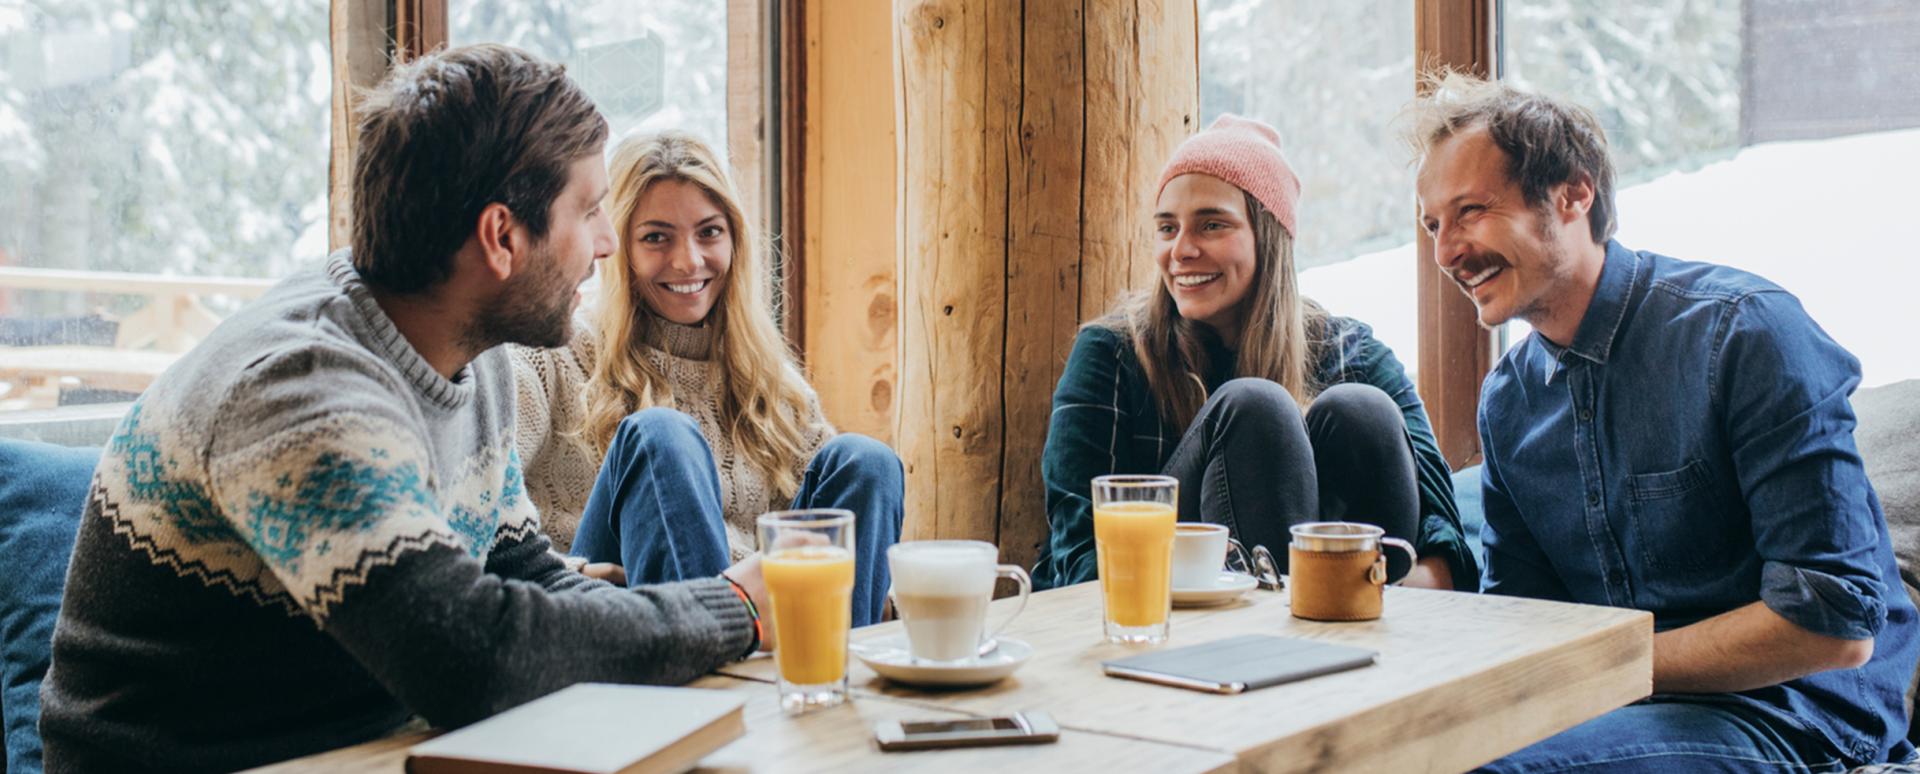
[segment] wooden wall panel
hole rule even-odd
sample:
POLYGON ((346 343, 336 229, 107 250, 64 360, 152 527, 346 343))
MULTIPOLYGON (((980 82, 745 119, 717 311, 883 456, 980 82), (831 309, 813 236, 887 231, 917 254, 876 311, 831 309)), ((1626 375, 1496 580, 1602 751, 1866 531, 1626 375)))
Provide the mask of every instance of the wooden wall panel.
POLYGON ((898 251, 896 247, 895 104, 891 0, 842 0, 805 4, 806 100, 801 108, 804 131, 803 196, 805 347, 808 370, 830 420, 842 431, 862 433, 884 441, 892 440, 898 345, 898 251))

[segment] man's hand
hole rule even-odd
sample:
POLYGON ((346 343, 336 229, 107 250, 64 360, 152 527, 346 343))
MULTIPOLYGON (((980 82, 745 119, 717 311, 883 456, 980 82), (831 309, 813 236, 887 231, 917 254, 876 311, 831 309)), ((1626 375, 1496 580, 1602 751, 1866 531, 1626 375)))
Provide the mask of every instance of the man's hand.
POLYGON ((622 566, 614 563, 590 563, 583 566, 580 572, 590 578, 604 581, 624 588, 627 584, 627 579, 622 566))
POLYGON ((731 580, 745 590, 760 615, 762 635, 760 645, 762 650, 770 651, 774 649, 774 628, 771 621, 771 605, 762 574, 760 554, 755 553, 724 571, 722 575, 731 580))

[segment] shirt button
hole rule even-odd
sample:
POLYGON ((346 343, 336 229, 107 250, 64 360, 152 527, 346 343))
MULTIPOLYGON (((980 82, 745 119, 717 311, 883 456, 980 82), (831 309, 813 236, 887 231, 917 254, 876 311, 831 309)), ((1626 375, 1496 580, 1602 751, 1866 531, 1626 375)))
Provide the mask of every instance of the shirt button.
POLYGON ((1592 419, 1592 411, 1582 409, 1579 414, 1579 419, 1583 422, 1590 422, 1592 419))
POLYGON ((1596 491, 1590 491, 1587 496, 1588 505, 1595 506, 1599 504, 1600 500, 1600 494, 1596 491))

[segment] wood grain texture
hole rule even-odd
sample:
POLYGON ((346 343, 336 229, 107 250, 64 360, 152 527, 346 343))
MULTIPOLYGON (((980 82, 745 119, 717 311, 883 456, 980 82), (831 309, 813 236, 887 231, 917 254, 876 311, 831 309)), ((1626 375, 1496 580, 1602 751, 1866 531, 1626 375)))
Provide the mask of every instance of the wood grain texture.
POLYGON ((732 179, 738 191, 743 208, 759 234, 767 233, 768 204, 766 200, 764 114, 767 104, 765 59, 767 19, 765 3, 754 0, 726 0, 727 41, 726 46, 726 151, 732 179))
POLYGON ((1009 4, 968 0, 911 0, 896 4, 896 43, 901 93, 900 155, 902 246, 901 281, 903 346, 895 443, 908 473, 905 539, 947 536, 994 540, 1001 459, 1002 418, 999 381, 1003 363, 1008 144, 1005 132, 1017 92, 1009 88, 1010 57, 1021 38, 1009 4))
MULTIPOLYGON (((1495 357, 1495 335, 1479 325, 1476 307, 1435 264, 1431 239, 1416 228, 1418 332, 1417 389, 1425 403, 1441 453, 1455 470, 1478 462, 1477 400, 1482 379, 1490 370, 1495 357)), ((1416 60, 1423 71, 1434 68, 1452 68, 1485 76, 1493 72, 1494 60, 1492 30, 1493 0, 1417 0, 1415 8, 1416 60)))
POLYGON ((1153 282, 1146 221, 1159 166, 1191 129, 1197 110, 1196 9, 1191 2, 1112 0, 1084 3, 1014 3, 1001 0, 910 0, 895 5, 898 87, 902 330, 895 442, 908 468, 907 538, 969 538, 996 541, 1005 560, 1030 566, 1047 531, 1039 467, 1053 391, 1079 323, 1102 314, 1127 290, 1153 282))
MULTIPOLYGON (((1256 592, 1231 606, 1174 612, 1170 648, 1252 633, 1306 638, 1370 648, 1382 654, 1376 666, 1233 696, 1220 696, 1104 677, 1098 663, 1137 652, 1101 641, 1098 584, 1091 583, 1038 593, 1006 635, 1034 645, 1036 656, 1005 682, 961 693, 926 691, 889 683, 856 662, 850 675, 857 692, 977 714, 998 714, 1031 709, 1049 711, 1064 727, 1145 740, 1189 744, 1233 753, 1256 771, 1457 771, 1471 768, 1647 695, 1651 692, 1651 616, 1645 612, 1504 597, 1389 588, 1383 618, 1373 622, 1317 623, 1291 618, 1284 593, 1256 592)), ((725 673, 745 679, 772 679, 772 663, 762 658, 726 667, 725 673)), ((860 629, 855 640, 897 633, 898 622, 860 629)), ((1004 613, 1011 600, 1001 600, 992 615, 1004 613)))
POLYGON ((800 111, 805 133, 804 225, 805 255, 805 346, 807 369, 829 420, 841 431, 861 433, 888 443, 892 440, 898 341, 895 153, 892 5, 890 0, 843 0, 806 4, 807 97, 800 111))
MULTIPOLYGON (((915 772, 975 772, 997 770, 1067 771, 1136 770, 1203 773, 1236 770, 1236 760, 1224 753, 1067 730, 1056 744, 882 754, 873 744, 873 724, 885 720, 966 718, 964 713, 874 697, 859 698, 841 707, 795 717, 782 714, 773 685, 713 675, 694 682, 691 687, 742 691, 750 696, 744 709, 747 735, 705 757, 694 772, 884 772, 910 767, 915 772)), ((408 748, 435 735, 424 731, 409 731, 396 736, 255 770, 263 774, 300 774, 349 771, 403 772, 408 748)))
POLYGON ((330 102, 330 145, 328 187, 329 210, 328 231, 329 251, 348 246, 351 240, 351 186, 358 113, 355 109, 361 91, 373 87, 384 75, 388 55, 385 29, 388 7, 387 0, 330 0, 329 37, 332 78, 332 96, 330 102))

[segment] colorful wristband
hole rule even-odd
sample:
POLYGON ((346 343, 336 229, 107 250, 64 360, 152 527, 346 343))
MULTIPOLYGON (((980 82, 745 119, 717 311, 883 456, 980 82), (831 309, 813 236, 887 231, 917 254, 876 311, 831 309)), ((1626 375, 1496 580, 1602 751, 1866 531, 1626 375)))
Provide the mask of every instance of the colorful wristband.
POLYGON ((754 625, 754 637, 742 658, 753 655, 759 648, 760 643, 764 641, 764 632, 762 618, 755 604, 745 589, 738 583, 731 578, 724 575, 720 576, 728 582, 736 594, 746 606, 754 625))

